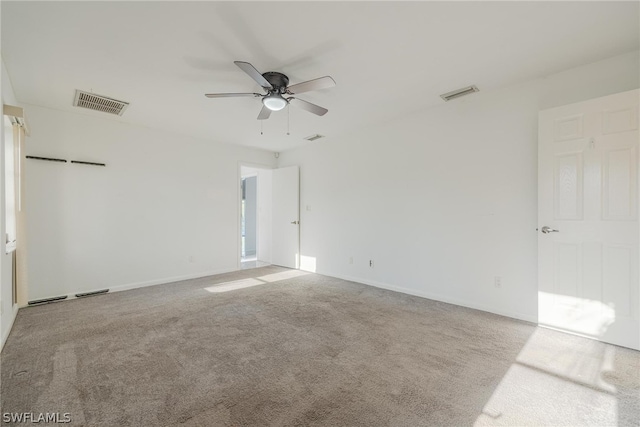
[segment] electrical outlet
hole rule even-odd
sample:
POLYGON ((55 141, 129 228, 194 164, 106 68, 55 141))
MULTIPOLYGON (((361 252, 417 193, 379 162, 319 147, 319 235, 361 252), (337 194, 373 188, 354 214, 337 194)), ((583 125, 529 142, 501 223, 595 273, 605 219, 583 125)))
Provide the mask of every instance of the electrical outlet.
POLYGON ((495 288, 502 288, 502 277, 500 276, 495 276, 494 280, 494 284, 495 288))
POLYGON ((353 264, 354 263, 353 258, 354 257, 349 257, 349 264, 353 264))
POLYGON ((369 260, 369 267, 373 268, 374 266, 374 262, 373 260, 369 260))

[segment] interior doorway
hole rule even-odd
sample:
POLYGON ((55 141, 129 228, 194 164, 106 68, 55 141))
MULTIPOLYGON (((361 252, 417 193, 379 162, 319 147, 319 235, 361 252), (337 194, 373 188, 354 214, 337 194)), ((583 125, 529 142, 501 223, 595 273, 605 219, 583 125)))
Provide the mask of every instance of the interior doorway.
POLYGON ((239 267, 243 269, 254 268, 271 264, 271 170, 254 166, 240 165, 240 199, 239 246, 240 250, 239 259, 239 267))
POLYGON ((247 176, 242 178, 242 195, 241 218, 241 262, 257 260, 257 175, 252 176, 247 176))

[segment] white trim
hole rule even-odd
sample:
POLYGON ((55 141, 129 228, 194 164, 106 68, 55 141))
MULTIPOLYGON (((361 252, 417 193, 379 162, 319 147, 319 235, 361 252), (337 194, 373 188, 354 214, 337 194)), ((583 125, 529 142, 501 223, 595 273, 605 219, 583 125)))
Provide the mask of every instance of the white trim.
POLYGON ((6 242, 5 250, 5 254, 10 254, 16 250, 16 242, 14 239, 14 241, 7 243, 6 242))
MULTIPOLYGON (((158 285, 171 283, 200 278, 237 271, 239 269, 232 268, 230 269, 222 269, 186 275, 160 279, 156 279, 148 281, 138 282, 108 287, 97 288, 93 290, 83 291, 81 293, 87 293, 94 292, 105 289, 109 289, 109 293, 117 292, 158 285)), ((80 291, 65 295, 67 300, 78 298, 74 295, 80 291)), ((31 306, 25 305, 21 307, 29 307, 31 306)), ((63 295, 57 295, 60 296, 65 296, 63 295)))
POLYGON ((23 108, 11 105, 3 104, 3 115, 8 116, 6 117, 12 118, 11 122, 23 128, 26 136, 30 136, 29 128, 27 124, 26 119, 23 108))
POLYGON ((454 298, 442 295, 389 284, 360 278, 338 275, 327 275, 345 280, 380 288, 433 300, 470 308, 508 317, 533 323, 538 325, 538 320, 536 316, 491 307, 471 301, 454 298))
POLYGON ((13 305, 12 309, 13 313, 11 317, 9 322, 9 326, 4 334, 2 335, 0 343, 0 352, 1 352, 10 334, 18 312, 19 308, 17 304, 13 305))

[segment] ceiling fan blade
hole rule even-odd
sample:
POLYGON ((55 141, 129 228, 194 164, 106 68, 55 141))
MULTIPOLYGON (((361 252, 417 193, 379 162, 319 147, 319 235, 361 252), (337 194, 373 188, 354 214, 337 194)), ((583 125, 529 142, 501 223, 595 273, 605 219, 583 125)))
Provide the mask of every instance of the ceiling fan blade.
POLYGON ((257 118, 259 120, 265 120, 269 118, 271 113, 271 110, 265 106, 263 106, 257 118))
POLYGON ((269 89, 273 89, 273 87, 262 75, 253 65, 247 62, 238 61, 234 61, 234 63, 253 79, 258 83, 261 87, 269 89))
POLYGON ((263 95, 256 93, 218 93, 216 94, 205 94, 206 97, 211 98, 236 97, 259 97, 263 95))
POLYGON ((336 85, 336 84, 332 77, 326 76, 293 85, 287 88, 287 92, 291 94, 297 94, 310 91, 324 89, 332 87, 336 85))
POLYGON ((293 97, 288 99, 290 103, 300 108, 310 112, 319 116, 322 116, 328 112, 328 110, 324 108, 309 102, 299 99, 293 97))

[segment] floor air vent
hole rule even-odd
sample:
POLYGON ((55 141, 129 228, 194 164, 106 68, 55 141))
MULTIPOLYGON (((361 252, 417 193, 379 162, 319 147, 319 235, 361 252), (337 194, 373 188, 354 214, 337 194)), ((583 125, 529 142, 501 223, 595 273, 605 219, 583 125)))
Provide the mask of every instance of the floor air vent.
POLYGON ((30 306, 44 304, 65 300, 68 297, 65 295, 66 296, 61 296, 55 297, 36 300, 28 301, 28 306, 30 306))
POLYGON ((121 116, 126 108, 128 107, 129 103, 117 100, 103 96, 78 90, 77 89, 73 105, 79 107, 121 116))
POLYGON ((109 289, 102 289, 104 290, 100 290, 91 292, 83 293, 78 293, 74 295, 78 298, 88 297, 91 296, 104 294, 109 292, 109 289))
POLYGON ((441 95, 441 98, 446 101, 449 101, 456 98, 471 94, 472 93, 478 92, 479 90, 475 85, 471 85, 473 86, 470 86, 453 91, 441 95))

